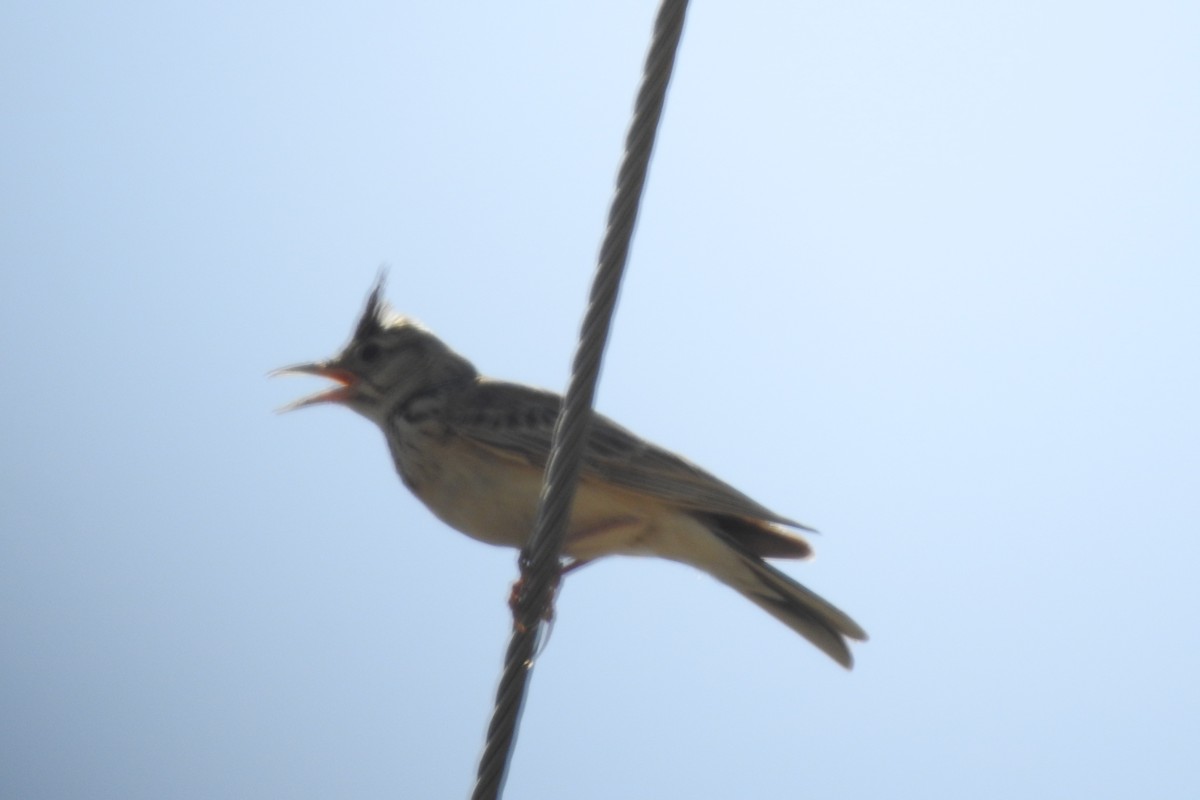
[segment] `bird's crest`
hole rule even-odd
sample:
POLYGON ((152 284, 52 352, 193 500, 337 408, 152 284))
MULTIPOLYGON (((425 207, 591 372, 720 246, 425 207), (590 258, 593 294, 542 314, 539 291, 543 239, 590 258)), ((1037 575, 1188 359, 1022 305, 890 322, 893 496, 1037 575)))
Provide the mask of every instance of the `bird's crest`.
POLYGON ((361 340, 400 321, 401 317, 383 297, 387 274, 385 267, 380 272, 367 299, 366 305, 355 330, 354 339, 361 340))

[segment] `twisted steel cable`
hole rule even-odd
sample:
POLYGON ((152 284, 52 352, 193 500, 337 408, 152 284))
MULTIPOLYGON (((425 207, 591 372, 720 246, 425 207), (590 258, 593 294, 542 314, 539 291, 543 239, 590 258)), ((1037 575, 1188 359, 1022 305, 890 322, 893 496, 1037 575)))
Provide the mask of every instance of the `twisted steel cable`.
POLYGON ((500 797, 515 741, 516 731, 541 624, 552 600, 561 569, 560 552, 580 470, 584 442, 591 417, 600 364, 630 246, 653 147, 683 27, 687 0, 663 0, 658 12, 622 160, 570 380, 555 431, 539 503, 534 534, 521 555, 521 589, 514 614, 514 625, 472 797, 476 800, 492 800, 500 797))

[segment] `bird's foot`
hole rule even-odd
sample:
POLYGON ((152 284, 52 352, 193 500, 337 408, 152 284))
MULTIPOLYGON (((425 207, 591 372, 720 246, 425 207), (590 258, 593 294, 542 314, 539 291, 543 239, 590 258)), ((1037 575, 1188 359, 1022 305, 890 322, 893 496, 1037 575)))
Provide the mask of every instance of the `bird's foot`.
MULTIPOLYGON (((564 564, 560 563, 558 571, 553 579, 548 600, 540 616, 541 620, 549 625, 553 624, 555 603, 561 584, 562 577, 590 562, 582 559, 572 559, 564 564)), ((529 565, 522 559, 521 567, 522 575, 512 586, 508 603, 513 615, 514 629, 524 634, 527 630, 527 625, 522 621, 521 604, 526 591, 527 571, 529 565)))

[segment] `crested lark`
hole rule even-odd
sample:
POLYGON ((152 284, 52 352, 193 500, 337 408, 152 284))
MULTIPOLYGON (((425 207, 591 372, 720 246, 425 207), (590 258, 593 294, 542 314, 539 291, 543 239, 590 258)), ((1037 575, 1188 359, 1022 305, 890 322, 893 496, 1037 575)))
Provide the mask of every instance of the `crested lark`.
MULTIPOLYGON (((337 387, 292 403, 287 410, 326 402, 344 405, 378 425, 384 433, 400 477, 406 485, 439 519, 469 536, 491 544, 521 547, 532 533, 537 502, 561 397, 551 392, 482 377, 472 364, 415 321, 394 313, 382 298, 382 279, 375 285, 349 344, 331 360, 286 367, 276 372, 319 375, 336 381, 337 387)), ((809 530, 799 523, 775 513, 681 457, 644 440, 597 413, 592 420, 563 553, 579 562, 614 554, 662 557, 694 566, 746 596, 848 669, 853 663, 846 639, 866 640, 866 633, 849 616, 762 559, 767 558, 804 558, 812 552, 806 540, 788 528, 809 530)))

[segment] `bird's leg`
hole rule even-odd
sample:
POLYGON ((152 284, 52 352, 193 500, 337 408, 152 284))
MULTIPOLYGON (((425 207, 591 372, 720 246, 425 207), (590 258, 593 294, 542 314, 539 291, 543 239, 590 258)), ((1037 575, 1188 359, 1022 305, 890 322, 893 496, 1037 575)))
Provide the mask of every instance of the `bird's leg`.
MULTIPOLYGON (((571 559, 561 563, 551 589, 551 598, 542 616, 542 621, 552 625, 554 618, 554 605, 561 583, 562 577, 590 563, 592 559, 571 559)), ((524 627, 519 615, 519 606, 521 598, 525 590, 525 573, 526 565, 522 557, 522 575, 512 586, 508 603, 513 614, 514 627, 521 631, 524 627)))
POLYGON ((572 558, 564 564, 562 566, 559 574, 560 578, 565 575, 591 563, 592 563, 593 559, 580 559, 572 558))
MULTIPOLYGON (((611 548, 598 548, 596 542, 598 537, 610 537, 609 541, 624 542, 637 537, 636 531, 642 530, 643 520, 638 517, 629 515, 622 515, 604 519, 584 528, 572 531, 569 536, 570 543, 577 545, 581 542, 588 542, 591 548, 600 552, 609 552, 611 548)), ((525 590, 525 582, 530 565, 527 553, 523 550, 518 560, 522 576, 512 585, 509 602, 514 618, 514 627, 519 631, 524 632, 524 623, 520 620, 519 610, 520 602, 525 590)), ((550 600, 541 618, 547 622, 552 622, 554 602, 563 576, 591 562, 592 558, 579 558, 567 557, 565 563, 560 560, 551 590, 550 600)))

